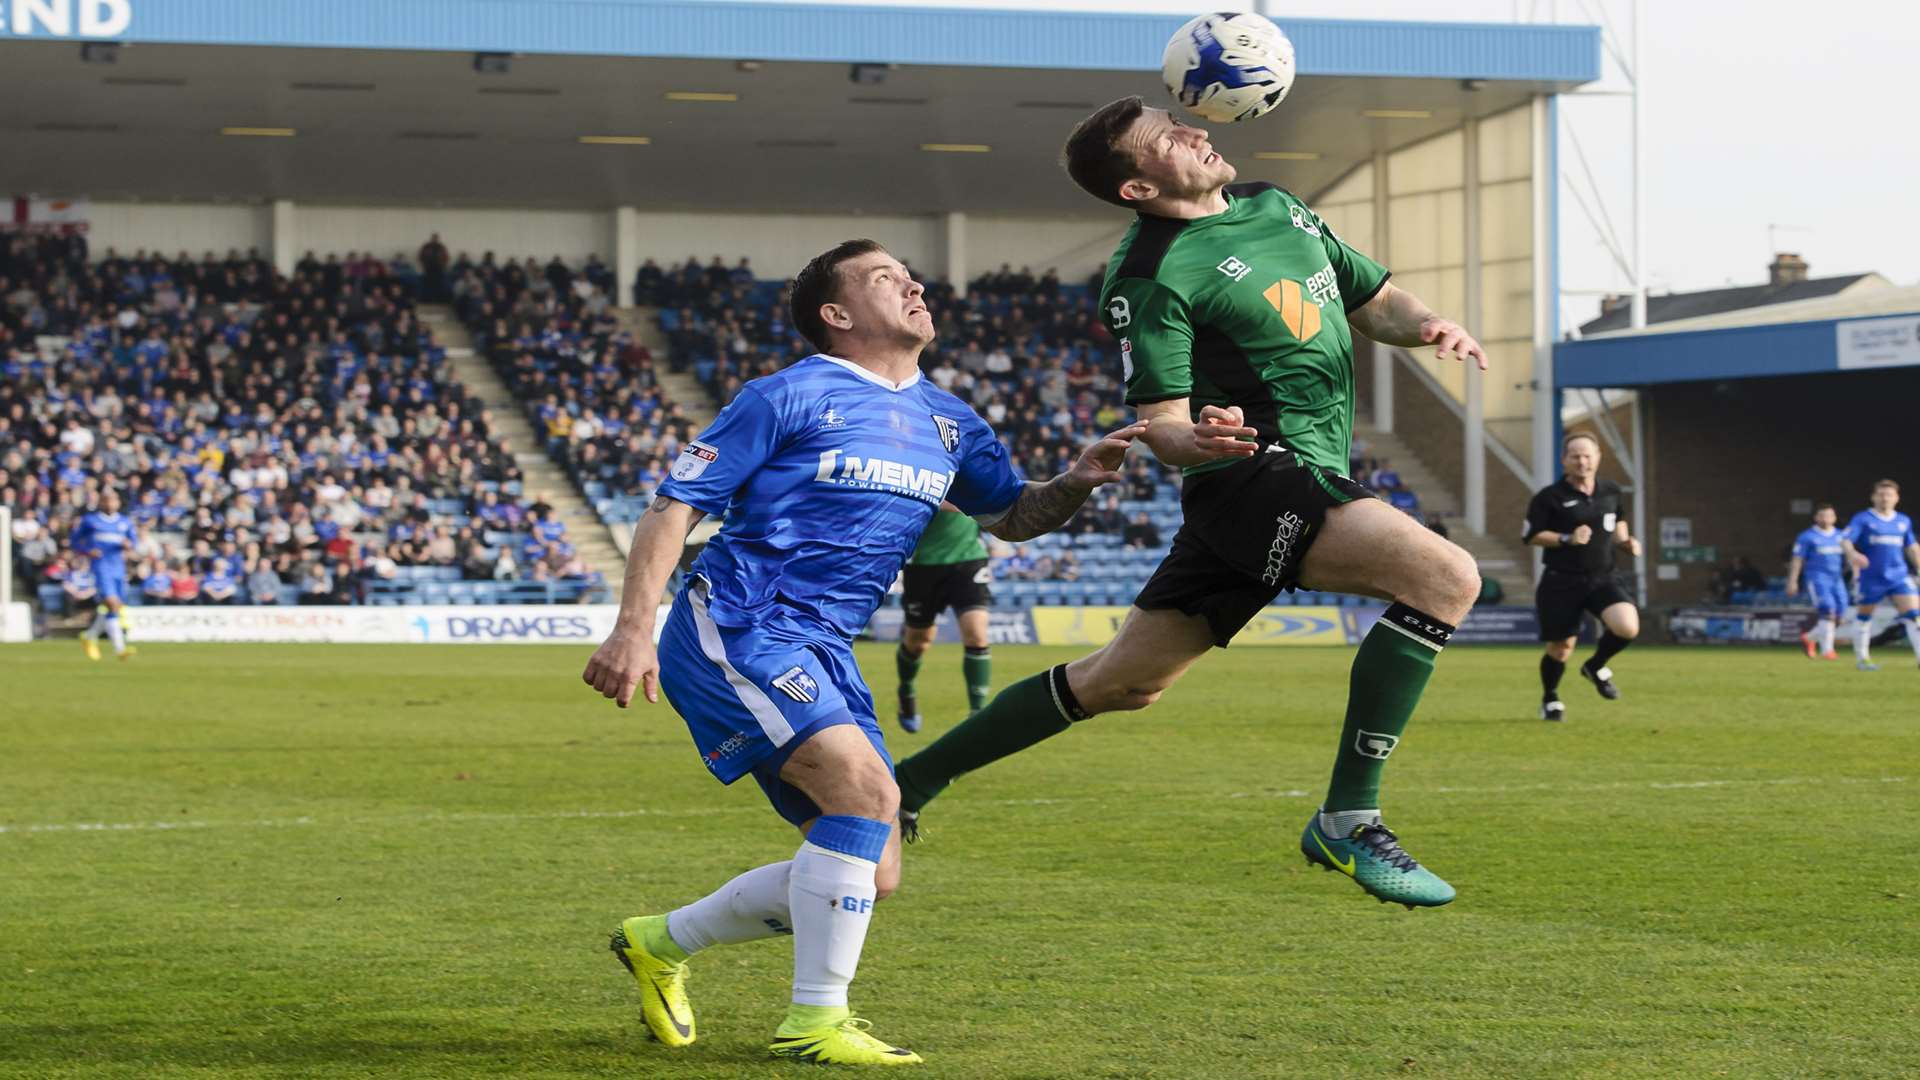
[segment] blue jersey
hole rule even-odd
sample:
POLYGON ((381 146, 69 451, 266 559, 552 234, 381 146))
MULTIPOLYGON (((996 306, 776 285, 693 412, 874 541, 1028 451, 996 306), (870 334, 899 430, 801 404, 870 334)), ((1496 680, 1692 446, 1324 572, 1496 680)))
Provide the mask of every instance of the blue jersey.
POLYGON ((1841 545, 1842 535, 1837 529, 1822 530, 1816 527, 1810 527, 1801 533, 1794 544, 1793 555, 1803 561, 1803 575, 1807 580, 1840 581, 1842 577, 1843 550, 1841 545))
POLYGON ((692 568, 711 585, 707 608, 714 623, 729 627, 753 626, 778 602, 850 639, 864 628, 943 499, 982 520, 995 520, 1010 508, 1024 483, 992 430, 965 403, 916 375, 897 386, 845 360, 815 354, 776 374, 749 382, 707 430, 685 447, 658 493, 715 516, 724 514, 724 524, 692 568))
POLYGON ((69 547, 87 554, 94 562, 96 571, 102 579, 125 576, 124 555, 135 544, 135 526, 131 519, 121 514, 111 514, 95 511, 84 516, 69 538, 69 547))
POLYGON ((1869 508, 1858 512, 1850 522, 1845 535, 1854 548, 1869 559, 1869 565, 1859 573, 1862 581, 1904 583, 1910 575, 1905 550, 1916 542, 1911 519, 1904 513, 1895 511, 1889 518, 1883 518, 1869 508))

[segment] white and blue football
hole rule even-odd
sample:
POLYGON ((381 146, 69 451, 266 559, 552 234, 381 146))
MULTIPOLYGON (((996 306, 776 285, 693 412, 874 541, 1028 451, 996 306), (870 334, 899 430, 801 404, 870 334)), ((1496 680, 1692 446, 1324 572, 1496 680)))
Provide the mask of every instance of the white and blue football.
POLYGON ((1163 77, 1168 90, 1187 109, 1207 121, 1229 123, 1251 120, 1267 113, 1283 102, 1295 80, 1295 55, 1292 43, 1274 23, 1259 14, 1225 12, 1200 15, 1183 25, 1168 42, 1163 57, 1163 77))

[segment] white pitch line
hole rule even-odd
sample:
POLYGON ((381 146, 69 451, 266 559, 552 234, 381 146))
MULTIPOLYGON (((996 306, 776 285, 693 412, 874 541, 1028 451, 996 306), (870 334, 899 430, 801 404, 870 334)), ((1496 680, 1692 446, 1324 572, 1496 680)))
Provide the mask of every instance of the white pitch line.
MULTIPOLYGON (((760 813, 756 806, 665 809, 583 810, 536 813, 474 813, 367 816, 327 819, 308 816, 275 819, 126 822, 89 822, 0 825, 0 834, 114 833, 241 828, 293 828, 329 825, 424 825, 487 822, 656 817, 677 818, 760 813)), ((1426 789, 1398 789, 1405 794, 1458 794, 1501 795, 1544 791, 1567 792, 1598 792, 1620 790, 1682 791, 1729 787, 1889 784, 1908 783, 1906 776, 1846 778, 1804 777, 1647 782, 1619 782, 1580 785, 1548 784, 1478 787, 1444 786, 1426 789)), ((1274 799, 1311 797, 1312 793, 1300 788, 1266 792, 1198 793, 1186 795, 1187 799, 1274 799)), ((1063 797, 990 800, 985 804, 1002 807, 1111 802, 1109 797, 1063 797)))

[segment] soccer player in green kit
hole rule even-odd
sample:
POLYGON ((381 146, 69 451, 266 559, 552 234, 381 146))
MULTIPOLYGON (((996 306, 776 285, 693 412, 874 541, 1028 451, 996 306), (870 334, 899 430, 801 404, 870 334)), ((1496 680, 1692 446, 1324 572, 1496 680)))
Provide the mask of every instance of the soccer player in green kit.
POLYGON ((915 832, 921 808, 957 777, 1107 711, 1145 709, 1211 647, 1222 647, 1284 588, 1301 587, 1377 597, 1391 604, 1357 649, 1329 792, 1300 837, 1309 862, 1346 874, 1379 900, 1434 907, 1453 900, 1455 889, 1413 859, 1380 820, 1378 789, 1384 762, 1398 744, 1441 651, 1479 593, 1473 557, 1345 476, 1353 422, 1353 331, 1392 346, 1437 346, 1441 357, 1487 364, 1483 349, 1466 331, 1388 281, 1389 271, 1348 246, 1302 201, 1270 183, 1235 184, 1236 169, 1211 148, 1207 133, 1131 96, 1103 107, 1075 128, 1064 151, 1066 170, 1087 193, 1139 215, 1109 263, 1101 298, 1103 317, 1119 344, 1128 400, 1147 427, 1142 439, 1162 463, 1183 468, 1183 527, 1111 643, 1086 657, 1009 686, 982 710, 897 767, 904 827, 915 832))
POLYGON ((923 727, 914 684, 923 658, 934 639, 937 616, 950 606, 955 612, 964 651, 962 663, 970 714, 985 705, 991 688, 990 616, 991 569, 978 521, 944 503, 928 525, 905 568, 902 601, 906 620, 896 661, 899 684, 898 720, 903 730, 913 734, 923 727))

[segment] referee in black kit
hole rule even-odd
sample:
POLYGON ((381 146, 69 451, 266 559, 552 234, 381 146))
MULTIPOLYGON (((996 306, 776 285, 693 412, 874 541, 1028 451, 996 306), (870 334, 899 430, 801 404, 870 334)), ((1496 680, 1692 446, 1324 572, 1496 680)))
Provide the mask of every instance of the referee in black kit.
POLYGON ((1638 556, 1641 543, 1630 535, 1618 484, 1596 478, 1601 455, 1597 438, 1576 432, 1563 439, 1563 479, 1535 494, 1528 508, 1523 540, 1544 549, 1545 572, 1536 590, 1536 606, 1545 653, 1539 665, 1543 689, 1541 719, 1563 721, 1566 711, 1557 689, 1577 641, 1583 611, 1595 615, 1604 630, 1593 655, 1579 669, 1607 701, 1620 697, 1607 663, 1639 634, 1639 612, 1614 570, 1615 548, 1638 556))

